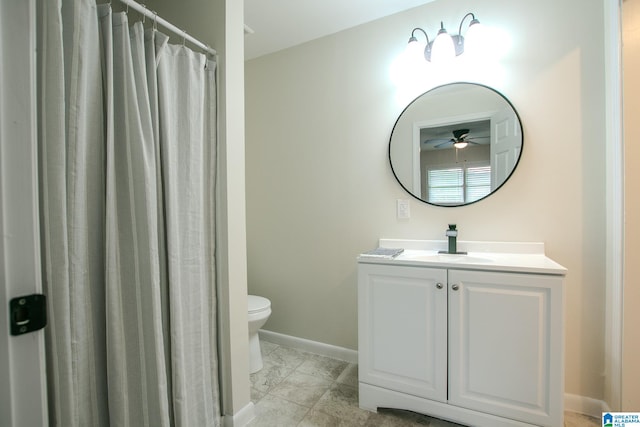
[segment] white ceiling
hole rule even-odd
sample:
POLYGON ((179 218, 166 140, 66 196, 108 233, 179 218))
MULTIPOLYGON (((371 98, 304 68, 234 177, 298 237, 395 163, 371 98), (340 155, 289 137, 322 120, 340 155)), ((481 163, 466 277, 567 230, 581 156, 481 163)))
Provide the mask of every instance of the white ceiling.
POLYGON ((245 25, 255 32, 245 34, 245 59, 251 59, 331 34, 402 11, 428 3, 432 0, 273 0, 245 0, 245 25))

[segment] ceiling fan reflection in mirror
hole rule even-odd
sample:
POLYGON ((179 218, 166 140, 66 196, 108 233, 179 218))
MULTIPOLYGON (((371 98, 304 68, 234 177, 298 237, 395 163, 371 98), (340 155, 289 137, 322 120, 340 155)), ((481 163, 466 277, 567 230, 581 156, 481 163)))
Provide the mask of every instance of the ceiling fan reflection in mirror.
POLYGON ((456 129, 452 131, 453 138, 436 138, 424 140, 425 144, 429 145, 436 149, 447 147, 451 145, 458 149, 466 148, 469 144, 479 145, 488 143, 489 136, 478 136, 470 135, 470 129, 456 129))

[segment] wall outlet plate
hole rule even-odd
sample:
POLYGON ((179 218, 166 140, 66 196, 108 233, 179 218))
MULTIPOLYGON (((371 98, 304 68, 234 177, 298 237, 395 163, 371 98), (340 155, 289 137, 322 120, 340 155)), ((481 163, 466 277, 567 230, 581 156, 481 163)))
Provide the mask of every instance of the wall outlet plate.
POLYGON ((406 219, 410 218, 410 207, 409 200, 405 199, 397 199, 397 218, 400 219, 406 219))

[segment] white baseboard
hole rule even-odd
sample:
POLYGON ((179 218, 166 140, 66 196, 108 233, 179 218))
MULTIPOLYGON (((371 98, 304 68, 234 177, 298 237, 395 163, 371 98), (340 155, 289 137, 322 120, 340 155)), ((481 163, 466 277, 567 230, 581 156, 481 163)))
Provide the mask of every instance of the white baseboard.
POLYGON ((358 363, 358 355, 357 351, 332 345, 292 336, 261 329, 259 332, 260 339, 276 344, 294 348, 352 363, 358 363))
POLYGON ((599 400, 583 396, 573 394, 565 393, 565 410, 568 411, 591 416, 600 419, 603 412, 609 412, 610 410, 606 402, 599 400))
POLYGON ((255 411, 253 402, 249 402, 248 404, 241 409, 234 415, 223 415, 223 427, 243 427, 249 424, 255 417, 255 411))
MULTIPOLYGON (((261 329, 259 333, 260 338, 272 343, 302 350, 352 363, 358 363, 358 352, 354 350, 283 334, 261 329)), ((603 412, 611 411, 605 401, 578 395, 565 393, 565 410, 590 416, 600 419, 603 412)))

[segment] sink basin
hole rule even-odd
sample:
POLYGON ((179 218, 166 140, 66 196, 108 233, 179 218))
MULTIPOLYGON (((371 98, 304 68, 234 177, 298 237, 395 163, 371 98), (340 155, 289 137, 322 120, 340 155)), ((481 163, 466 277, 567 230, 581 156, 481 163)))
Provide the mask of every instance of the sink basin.
POLYGON ((408 255, 402 258, 409 260, 432 262, 453 263, 487 263, 492 262, 492 259, 488 258, 467 255, 461 254, 418 254, 414 255, 408 255))

